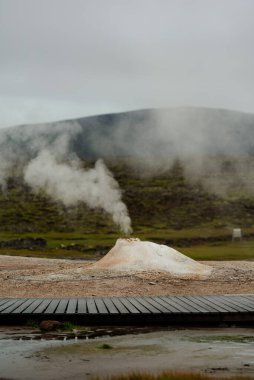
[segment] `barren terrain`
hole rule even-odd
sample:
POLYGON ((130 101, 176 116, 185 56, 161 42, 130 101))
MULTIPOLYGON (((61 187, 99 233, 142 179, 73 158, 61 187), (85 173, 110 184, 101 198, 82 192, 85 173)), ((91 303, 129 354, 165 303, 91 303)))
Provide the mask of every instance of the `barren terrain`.
POLYGON ((174 277, 167 272, 123 272, 89 269, 91 262, 83 261, 44 259, 9 256, 0 256, 0 297, 53 297, 98 296, 123 296, 146 295, 170 295, 197 294, 213 294, 254 293, 254 261, 217 261, 201 262, 212 267, 212 273, 206 279, 174 277))

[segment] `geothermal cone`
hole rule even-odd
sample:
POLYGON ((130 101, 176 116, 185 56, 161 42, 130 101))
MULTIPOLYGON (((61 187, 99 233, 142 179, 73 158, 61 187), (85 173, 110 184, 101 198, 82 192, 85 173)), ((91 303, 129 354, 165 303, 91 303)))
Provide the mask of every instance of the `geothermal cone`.
POLYGON ((161 245, 147 241, 141 241, 138 239, 118 239, 114 247, 100 260, 91 267, 95 269, 104 269, 124 271, 164 271, 169 272, 173 275, 185 275, 204 276, 209 275, 211 271, 210 267, 199 263, 189 258, 176 250, 165 245, 161 245))

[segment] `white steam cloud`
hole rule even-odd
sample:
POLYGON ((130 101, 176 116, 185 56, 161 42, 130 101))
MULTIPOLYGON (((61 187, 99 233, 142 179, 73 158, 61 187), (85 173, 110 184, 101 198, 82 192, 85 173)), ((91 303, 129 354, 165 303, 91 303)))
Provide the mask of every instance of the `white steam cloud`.
POLYGON ((60 201, 67 206, 74 206, 81 202, 85 203, 89 208, 101 208, 107 213, 111 215, 113 220, 126 235, 132 233, 131 224, 131 220, 126 206, 122 200, 122 195, 121 190, 117 182, 102 160, 98 160, 93 168, 89 169, 84 169, 81 162, 71 147, 74 138, 78 138, 81 128, 80 123, 73 121, 68 122, 52 123, 31 126, 27 125, 19 127, 8 128, 0 131, 0 187, 5 190, 8 178, 20 176, 22 172, 24 181, 30 186, 34 192, 42 191, 56 201, 60 201))
POLYGON ((25 182, 29 184, 34 191, 43 191, 54 199, 62 202, 67 206, 73 206, 82 202, 93 208, 101 208, 112 216, 113 220, 126 234, 131 232, 131 223, 126 205, 122 202, 122 195, 118 184, 102 160, 98 160, 93 168, 85 169, 82 165, 82 160, 103 158, 107 162, 123 158, 135 173, 145 176, 155 176, 170 169, 177 158, 183 165, 184 174, 189 181, 202 183, 207 190, 223 195, 235 187, 253 192, 254 174, 254 115, 223 110, 186 108, 145 110, 120 114, 104 115, 65 122, 22 126, 0 130, 0 186, 4 189, 7 178, 23 173, 25 182))
POLYGON ((97 119, 97 123, 90 131, 89 142, 97 156, 104 157, 128 157, 128 163, 136 174, 153 177, 165 173, 172 168, 176 160, 181 163, 185 178, 192 183, 202 183, 206 190, 223 196, 232 191, 232 185, 240 187, 246 191, 253 193, 254 173, 254 115, 229 110, 181 107, 181 108, 158 109, 144 110, 111 116, 107 124, 107 118, 97 119), (111 133, 103 133, 105 123, 111 133), (225 162, 228 167, 225 174, 225 162))
POLYGON ((82 201, 91 208, 101 208, 112 216, 113 220, 126 235, 132 233, 131 222, 126 205, 122 202, 120 189, 117 182, 102 160, 100 159, 96 161, 94 168, 88 169, 83 169, 79 160, 77 159, 69 163, 59 162, 52 152, 43 149, 36 158, 31 161, 25 169, 24 174, 25 182, 30 185, 35 192, 43 190, 48 195, 55 200, 61 201, 65 206, 73 206, 82 201))

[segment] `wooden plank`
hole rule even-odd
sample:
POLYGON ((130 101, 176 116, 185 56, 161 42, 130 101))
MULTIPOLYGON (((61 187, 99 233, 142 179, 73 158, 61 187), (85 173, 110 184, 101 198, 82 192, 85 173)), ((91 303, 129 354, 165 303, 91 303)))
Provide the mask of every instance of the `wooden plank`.
POLYGON ((190 299, 186 297, 182 296, 183 297, 176 297, 186 303, 190 306, 194 308, 200 313, 209 313, 209 309, 207 308, 199 302, 194 298, 195 299, 190 299))
POLYGON ((163 301, 156 298, 158 297, 145 297, 145 299, 149 302, 151 302, 153 306, 157 308, 162 313, 172 313, 172 311, 170 309, 169 305, 168 305, 163 301))
POLYGON ((51 299, 42 299, 42 301, 40 305, 33 311, 33 314, 40 314, 44 312, 51 301, 51 299))
POLYGON ((1 299, 0 302, 0 306, 11 300, 12 299, 6 298, 8 299, 1 299))
POLYGON ((235 313, 237 310, 231 306, 228 305, 223 302, 222 301, 217 299, 213 296, 203 296, 203 298, 207 300, 212 304, 214 304, 221 307, 227 311, 228 312, 233 313, 231 312, 235 313))
POLYGON ((8 314, 10 313, 17 308, 22 304, 28 300, 26 299, 20 299, 16 300, 16 302, 12 302, 9 307, 5 308, 1 313, 2 314, 8 314))
POLYGON ((254 307, 254 299, 252 302, 252 300, 242 296, 234 296, 233 300, 234 299, 237 299, 238 300, 245 305, 247 305, 251 308, 254 307))
POLYGON ((254 302, 254 296, 253 296, 246 294, 238 294, 233 296, 237 297, 241 297, 247 299, 251 302, 254 302))
MULTIPOLYGON (((249 300, 254 302, 254 295, 249 295, 247 294, 243 296, 245 297, 245 298, 249 299, 249 300)), ((241 294, 242 297, 243 295, 242 296, 241 294)))
POLYGON ((142 305, 136 298, 132 297, 128 297, 128 299, 135 307, 136 308, 143 314, 150 314, 151 312, 151 311, 142 305))
POLYGON ((193 313, 197 313, 198 311, 198 309, 191 305, 188 304, 190 303, 185 302, 181 299, 178 298, 180 297, 173 296, 169 298, 171 299, 171 301, 175 302, 176 306, 177 304, 187 310, 188 312, 193 313))
POLYGON ((222 313, 228 313, 228 310, 211 302, 212 301, 208 300, 201 296, 194 296, 195 299, 199 300, 203 303, 217 311, 217 312, 222 313))
POLYGON ((0 306, 0 313, 5 309, 11 305, 18 301, 18 299, 9 299, 9 300, 0 306))
POLYGON ((127 308, 123 305, 119 298, 117 298, 113 297, 112 299, 111 297, 111 300, 117 309, 121 314, 129 314, 129 312, 127 308))
POLYGON ((211 306, 211 304, 209 302, 205 303, 204 301, 199 299, 198 297, 194 296, 184 296, 185 299, 189 300, 205 309, 207 313, 218 313, 218 311, 215 306, 211 306))
POLYGON ((154 300, 163 306, 167 309, 169 313, 181 313, 181 311, 180 311, 171 305, 161 298, 159 297, 153 297, 154 300))
POLYGON ((166 296, 161 296, 163 297, 158 297, 160 298, 169 304, 172 308, 173 310, 173 308, 179 312, 184 313, 189 313, 189 310, 179 304, 175 302, 176 301, 170 298, 172 297, 166 296))
POLYGON ((246 303, 250 305, 254 305, 254 297, 252 298, 253 297, 248 297, 243 295, 239 296, 244 300, 245 300, 246 303))
POLYGON ((61 299, 55 311, 55 314, 64 314, 67 308, 67 307, 69 300, 68 298, 63 298, 65 299, 61 299))
POLYGON ((241 311, 243 312, 246 311, 245 308, 242 307, 238 305, 234 304, 234 302, 233 302, 228 298, 229 299, 224 298, 221 296, 213 296, 213 299, 215 299, 228 306, 233 308, 234 310, 238 312, 241 311))
POLYGON ((77 313, 80 314, 85 314, 87 313, 87 309, 86 300, 85 298, 79 298, 78 300, 77 313))
POLYGON ((102 299, 98 298, 95 298, 95 302, 99 313, 102 314, 108 314, 108 311, 102 299))
POLYGON ((135 297, 135 299, 139 302, 147 309, 152 313, 155 314, 161 314, 162 311, 161 310, 162 306, 158 304, 157 305, 157 309, 155 305, 157 303, 152 301, 150 302, 148 301, 146 297, 135 297))
POLYGON ((42 301, 42 299, 34 299, 34 301, 21 313, 25 314, 29 314, 33 312, 37 307, 38 306, 39 306, 42 301))
POLYGON ((110 298, 103 298, 103 301, 106 306, 109 313, 112 314, 119 314, 119 312, 110 298))
POLYGON ((219 296, 223 301, 230 305, 232 305, 232 307, 236 307, 237 309, 237 311, 252 311, 247 309, 249 308, 243 303, 245 302, 240 302, 236 299, 232 298, 234 297, 227 296, 221 295, 223 296, 219 296))
POLYGON ((93 298, 88 298, 87 301, 87 305, 88 313, 91 314, 98 314, 97 308, 95 302, 93 298))
POLYGON ((235 297, 221 296, 222 299, 226 299, 225 300, 230 302, 230 303, 247 311, 254 311, 254 304, 253 306, 244 304, 244 301, 242 301, 238 298, 235 297))
POLYGON ((129 299, 122 297, 118 299, 121 301, 121 302, 128 310, 131 314, 139 314, 140 312, 140 310, 135 307, 129 300, 129 299))
POLYGON ((36 299, 28 299, 17 308, 15 308, 15 310, 11 313, 15 314, 19 314, 21 313, 29 307, 35 300, 36 299))
POLYGON ((74 314, 76 313, 77 305, 77 299, 75 298, 70 298, 68 304, 66 311, 66 314, 74 314))
POLYGON ((47 307, 44 312, 44 314, 54 314, 55 311, 60 301, 59 299, 52 299, 48 306, 47 307))
POLYGON ((201 299, 205 302, 206 302, 211 305, 216 307, 222 311, 220 312, 227 313, 231 313, 236 311, 230 307, 229 306, 222 303, 223 302, 215 301, 217 300, 210 298, 213 296, 202 295, 197 297, 201 299))

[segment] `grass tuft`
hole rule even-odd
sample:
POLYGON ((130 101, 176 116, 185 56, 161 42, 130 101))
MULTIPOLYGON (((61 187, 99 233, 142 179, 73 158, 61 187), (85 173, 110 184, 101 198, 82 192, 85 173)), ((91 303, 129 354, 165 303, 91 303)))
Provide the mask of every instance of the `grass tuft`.
POLYGON ((110 345, 106 343, 103 344, 99 346, 98 347, 98 348, 103 349, 112 349, 114 348, 110 345))

